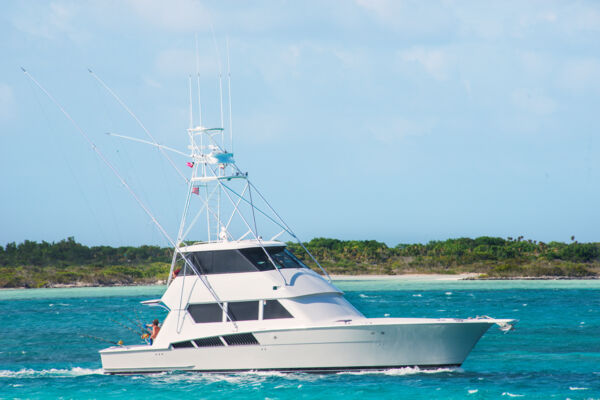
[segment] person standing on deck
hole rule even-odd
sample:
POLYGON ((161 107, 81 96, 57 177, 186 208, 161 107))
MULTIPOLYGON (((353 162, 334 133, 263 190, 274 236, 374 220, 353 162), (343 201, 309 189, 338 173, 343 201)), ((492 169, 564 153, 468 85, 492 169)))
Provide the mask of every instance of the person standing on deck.
POLYGON ((160 330, 159 323, 158 319, 155 319, 152 324, 147 324, 146 326, 151 329, 149 329, 150 336, 149 343, 152 346, 153 342, 156 338, 160 330))

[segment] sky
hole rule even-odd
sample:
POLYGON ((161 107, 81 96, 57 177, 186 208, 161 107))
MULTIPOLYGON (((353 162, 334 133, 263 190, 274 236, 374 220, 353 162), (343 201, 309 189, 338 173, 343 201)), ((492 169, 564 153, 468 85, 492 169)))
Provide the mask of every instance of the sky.
MULTIPOLYGON (((30 240, 58 241, 70 236, 87 245, 135 245, 168 243, 57 107, 20 71, 23 66, 54 96, 115 165, 172 236, 176 235, 187 187, 155 148, 106 136, 106 131, 146 139, 138 123, 90 76, 89 67, 117 93, 160 143, 185 150, 189 117, 188 75, 196 75, 195 36, 198 44, 203 120, 205 126, 220 126, 218 73, 226 70, 229 43, 234 154, 238 163, 303 241, 316 237, 383 241, 389 245, 478 236, 518 237, 547 241, 600 241, 600 142, 598 118, 600 103, 600 3, 596 1, 393 1, 389 0, 305 1, 196 1, 192 0, 21 1, 4 1, 0 18, 0 244, 30 240)), ((228 98, 225 90, 225 129, 229 131, 228 98)), ((173 159, 184 167, 185 156, 173 159)))

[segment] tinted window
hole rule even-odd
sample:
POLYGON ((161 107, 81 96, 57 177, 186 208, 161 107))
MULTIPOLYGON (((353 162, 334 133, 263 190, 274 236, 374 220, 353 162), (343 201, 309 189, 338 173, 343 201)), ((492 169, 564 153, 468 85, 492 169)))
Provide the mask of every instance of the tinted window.
POLYGON ((195 346, 190 342, 192 341, 186 341, 182 342, 172 343, 173 348, 192 348, 195 346))
POLYGON ((274 269, 274 267, 270 261, 262 248, 250 248, 246 249, 241 249, 240 251, 246 258, 252 262, 257 269, 261 271, 265 271, 274 269))
POLYGON ((271 255, 275 262, 279 264, 283 268, 308 268, 299 260, 288 250, 284 248, 280 248, 276 251, 270 252, 271 255))
POLYGON ((194 341, 198 348, 199 347, 213 347, 224 346, 223 342, 221 341, 219 337, 209 337, 207 338, 198 339, 194 340, 194 341))
POLYGON ((266 300, 263 309, 263 319, 272 319, 289 318, 293 318, 291 314, 284 308, 278 300, 266 300))
POLYGON ((255 337, 252 333, 244 333, 242 334, 224 335, 223 338, 229 346, 244 345, 259 345, 259 343, 255 337))
MULTIPOLYGON (((294 255, 283 247, 267 247, 265 248, 278 268, 307 268, 294 255)), ((252 248, 248 249, 241 249, 240 252, 246 257, 261 271, 271 270, 274 269, 273 264, 269 259, 262 248, 252 248)))
MULTIPOLYGON (((190 276, 195 275, 195 273, 193 269, 184 262, 178 263, 172 272, 177 276, 190 276)), ((191 262, 191 258, 187 258, 190 260, 191 262)))
POLYGON ((211 303, 209 304, 192 304, 188 306, 188 311, 196 323, 222 322, 222 310, 218 303, 211 303))
POLYGON ((205 274, 235 273, 244 272, 255 272, 256 268, 244 257, 243 257, 238 250, 223 250, 219 251, 211 251, 197 252, 193 253, 188 256, 190 260, 198 269, 200 273, 205 274))
POLYGON ((258 301, 246 301, 244 302, 229 302, 227 311, 229 315, 234 321, 258 320, 258 301))

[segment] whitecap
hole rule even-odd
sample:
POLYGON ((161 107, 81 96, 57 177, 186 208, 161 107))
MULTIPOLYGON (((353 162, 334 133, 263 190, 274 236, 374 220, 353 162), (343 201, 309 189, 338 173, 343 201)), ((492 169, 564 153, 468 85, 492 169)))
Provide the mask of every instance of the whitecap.
POLYGON ((590 388, 582 387, 570 387, 568 388, 572 391, 581 390, 587 390, 590 388))
POLYGON ((414 294, 411 296, 416 297, 422 297, 422 295, 420 294, 414 294))
POLYGON ((445 295, 452 295, 452 292, 445 292, 445 295))
POLYGON ((478 389, 470 389, 472 390, 468 390, 468 392, 469 394, 473 394, 478 392, 478 389))
POLYGON ((503 392, 502 394, 503 396, 516 397, 524 397, 524 395, 519 394, 515 394, 508 392, 503 392))

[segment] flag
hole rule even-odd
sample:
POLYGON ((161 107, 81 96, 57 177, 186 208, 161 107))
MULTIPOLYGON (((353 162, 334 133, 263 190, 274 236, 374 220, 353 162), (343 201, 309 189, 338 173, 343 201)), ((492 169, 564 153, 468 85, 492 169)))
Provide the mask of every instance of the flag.
POLYGON ((193 187, 192 189, 192 193, 198 195, 199 195, 199 187, 193 187))
POLYGON ((191 168, 194 166, 194 162, 187 162, 186 165, 191 168))

